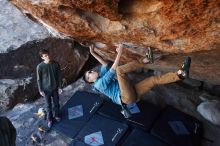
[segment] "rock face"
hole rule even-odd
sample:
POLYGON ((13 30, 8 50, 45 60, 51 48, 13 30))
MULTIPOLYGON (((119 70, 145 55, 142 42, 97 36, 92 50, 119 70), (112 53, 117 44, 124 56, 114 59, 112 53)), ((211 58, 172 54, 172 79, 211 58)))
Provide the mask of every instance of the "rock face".
POLYGON ((68 82, 72 82, 76 79, 85 63, 89 57, 89 53, 86 48, 82 47, 73 41, 71 40, 65 40, 52 38, 48 38, 42 41, 38 41, 30 42, 22 46, 16 50, 8 53, 0 54, 0 63, 1 61, 0 68, 1 68, 0 73, 0 100, 1 108, 5 109, 14 105, 18 102, 23 102, 32 100, 36 98, 38 94, 38 90, 36 82, 36 66, 41 60, 38 54, 38 51, 43 48, 48 49, 54 59, 60 63, 63 76, 68 82))
MULTIPOLYGON (((219 23, 220 10, 219 8, 220 2, 217 0, 208 1, 200 0, 194 0, 190 1, 184 0, 177 1, 173 0, 150 0, 152 1, 140 0, 136 1, 130 0, 96 0, 98 1, 88 0, 84 1, 80 0, 46 0, 42 1, 36 0, 11 0, 11 2, 22 10, 25 14, 33 16, 37 20, 46 26, 55 30, 61 34, 72 37, 79 41, 86 40, 96 43, 96 46, 103 49, 98 50, 101 55, 111 60, 115 59, 115 51, 113 50, 115 43, 124 43, 127 47, 122 57, 125 62, 144 56, 147 47, 151 47, 155 51, 157 51, 163 54, 180 54, 203 51, 206 50, 219 50, 219 38, 220 34, 219 23)), ((201 65, 216 59, 218 63, 219 63, 219 57, 215 55, 211 57, 208 52, 199 58, 206 58, 201 60, 199 65, 195 64, 194 63, 193 72, 198 72, 202 71, 201 65)), ((219 78, 215 74, 216 72, 220 72, 220 64, 217 65, 217 69, 210 64, 209 65, 209 75, 213 78, 219 78)), ((191 74, 197 77, 197 79, 204 80, 204 78, 203 74, 191 74)), ((169 59, 168 62, 174 62, 179 55, 172 59, 169 59)), ((220 84, 220 81, 212 82, 212 80, 206 79, 208 82, 220 84)), ((198 59, 196 54, 194 54, 195 59, 198 59)))
POLYGON ((39 24, 34 22, 26 17, 13 5, 6 0, 0 0, 0 38, 1 36, 0 43, 0 53, 4 53, 18 48, 19 47, 23 44, 29 41, 44 39, 48 37, 50 35, 46 28, 45 28, 39 24))
POLYGON ((220 102, 215 100, 211 101, 205 101, 200 104, 197 108, 197 111, 206 119, 212 123, 216 125, 220 126, 220 102))
POLYGON ((78 39, 85 39, 93 41, 98 41, 104 43, 109 47, 114 43, 122 42, 129 43, 133 46, 151 46, 162 51, 174 53, 190 52, 202 50, 211 50, 219 44, 219 4, 218 0, 207 1, 201 0, 194 0, 190 1, 184 0, 177 1, 173 0, 168 1, 166 0, 153 0, 149 1, 143 0, 136 1, 130 0, 112 0, 97 0, 99 1, 88 0, 84 1, 80 0, 46 0, 42 1, 36 0, 12 0, 10 1, 26 13, 33 15, 34 17, 52 27, 60 32, 78 39))
POLYGON ((82 9, 82 10, 91 12, 96 13, 113 21, 115 20, 119 20, 120 19, 120 15, 118 13, 118 4, 119 0, 95 0, 97 1, 91 0, 72 0, 72 2, 70 4, 77 8, 82 9))

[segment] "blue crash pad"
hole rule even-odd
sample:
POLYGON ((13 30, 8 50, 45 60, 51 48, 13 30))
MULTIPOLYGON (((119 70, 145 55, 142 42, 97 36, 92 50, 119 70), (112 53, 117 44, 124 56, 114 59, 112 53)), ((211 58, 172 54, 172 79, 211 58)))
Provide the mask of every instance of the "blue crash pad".
POLYGON ((202 137, 202 126, 201 122, 196 119, 195 118, 184 113, 170 106, 167 106, 162 113, 160 117, 155 123, 151 131, 151 134, 155 136, 168 143, 169 145, 174 146, 200 146, 200 142, 202 137))
POLYGON ((97 145, 108 146, 115 146, 124 135, 128 128, 129 127, 125 124, 121 123, 117 121, 111 120, 98 115, 94 115, 89 121, 78 134, 76 137, 76 139, 82 141, 80 142, 88 143, 88 141, 91 145, 95 143, 100 143, 97 145))
POLYGON ((140 100, 137 104, 138 107, 140 111, 140 113, 138 113, 132 114, 132 117, 127 119, 124 118, 120 111, 121 111, 121 107, 118 105, 111 102, 105 102, 102 107, 98 110, 98 114, 99 114, 105 117, 122 122, 126 122, 131 125, 136 127, 141 128, 145 130, 150 130, 153 124, 153 123, 159 115, 160 111, 160 109, 154 105, 146 101, 140 100))
POLYGON ((82 142, 77 140, 73 140, 69 145, 70 146, 90 146, 82 142))
POLYGON ((150 134, 138 129, 134 129, 129 135, 122 145, 123 146, 168 146, 167 144, 163 142, 159 139, 158 139, 151 135, 150 134))
POLYGON ((73 95, 61 109, 61 112, 62 118, 61 122, 57 123, 53 126, 53 129, 71 138, 74 138, 75 136, 81 129, 86 123, 93 115, 96 111, 101 105, 103 101, 102 98, 95 94, 86 92, 80 92, 78 91, 73 95), (79 113, 76 109, 83 110, 80 112, 79 113), (70 115, 70 113, 75 113, 72 115, 70 115), (74 110, 72 109, 76 107, 74 110))

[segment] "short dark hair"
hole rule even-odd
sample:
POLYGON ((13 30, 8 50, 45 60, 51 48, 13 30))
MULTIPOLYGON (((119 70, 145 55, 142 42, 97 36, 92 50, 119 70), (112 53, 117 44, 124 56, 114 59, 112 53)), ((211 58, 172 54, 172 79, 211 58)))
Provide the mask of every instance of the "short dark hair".
POLYGON ((91 84, 94 82, 89 82, 86 78, 86 73, 90 71, 86 71, 83 76, 83 79, 86 83, 91 84))
POLYGON ((89 71, 86 71, 83 76, 83 79, 85 82, 90 84, 91 83, 86 80, 86 73, 89 71))
POLYGON ((41 58, 43 54, 49 54, 49 51, 46 49, 42 49, 39 51, 39 55, 41 58))

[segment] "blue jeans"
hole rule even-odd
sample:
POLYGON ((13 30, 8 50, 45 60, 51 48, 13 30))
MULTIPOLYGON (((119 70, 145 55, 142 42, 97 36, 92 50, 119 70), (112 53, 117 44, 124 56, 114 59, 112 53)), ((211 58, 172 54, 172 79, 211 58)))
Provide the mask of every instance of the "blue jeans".
POLYGON ((56 89, 57 90, 48 91, 44 91, 45 94, 46 104, 47 109, 46 107, 47 113, 47 120, 52 121, 53 117, 52 103, 53 100, 54 108, 55 117, 59 117, 59 111, 60 113, 59 109, 60 107, 59 103, 59 99, 58 90, 56 89), (52 98, 52 101, 51 100, 52 98))

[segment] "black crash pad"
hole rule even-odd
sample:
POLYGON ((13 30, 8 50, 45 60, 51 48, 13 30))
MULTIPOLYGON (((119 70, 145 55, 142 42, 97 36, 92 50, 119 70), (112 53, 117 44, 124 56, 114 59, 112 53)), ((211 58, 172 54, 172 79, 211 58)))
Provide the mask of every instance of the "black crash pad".
POLYGON ((151 135, 150 134, 138 129, 134 129, 129 135, 122 145, 123 146, 168 146, 167 144, 163 142, 159 139, 158 139, 151 135))
POLYGON ((90 146, 82 142, 77 140, 73 140, 69 145, 70 146, 90 146))
POLYGON ((203 130, 201 122, 196 119, 195 118, 180 111, 170 106, 167 106, 162 113, 160 117, 155 123, 151 131, 151 134, 155 136, 168 143, 169 145, 174 146, 200 146, 201 136, 202 138, 202 132, 203 130))
POLYGON ((99 114, 105 117, 109 118, 113 120, 116 120, 120 122, 124 122, 125 120, 124 116, 120 113, 121 109, 121 106, 118 105, 110 101, 108 101, 104 102, 104 103, 97 112, 99 114))
POLYGON ((137 104, 138 107, 140 111, 140 113, 138 113, 132 114, 132 116, 131 118, 125 119, 123 115, 121 113, 121 107, 118 105, 111 102, 105 102, 102 106, 98 111, 98 114, 114 120, 119 120, 117 121, 123 122, 125 121, 134 126, 137 127, 141 128, 145 130, 150 130, 151 126, 152 128, 153 123, 156 119, 158 116, 160 112, 160 109, 154 105, 146 101, 142 100, 140 100, 137 104))
POLYGON ((102 98, 95 94, 86 92, 80 92, 78 91, 73 95, 61 109, 62 120, 58 123, 55 123, 54 127, 53 125, 53 129, 71 138, 75 138, 74 137, 81 129, 92 116, 97 110, 99 108, 103 101, 102 98), (71 119, 69 119, 68 114, 68 109, 76 106, 81 106, 83 110, 83 115, 77 118, 71 119))
POLYGON ((78 134, 77 133, 76 139, 81 141, 82 142, 86 143, 85 140, 91 144, 91 145, 97 142, 98 144, 104 146, 115 146, 125 133, 127 131, 128 127, 126 124, 121 123, 117 121, 111 120, 98 115, 94 115, 89 121, 78 134))

